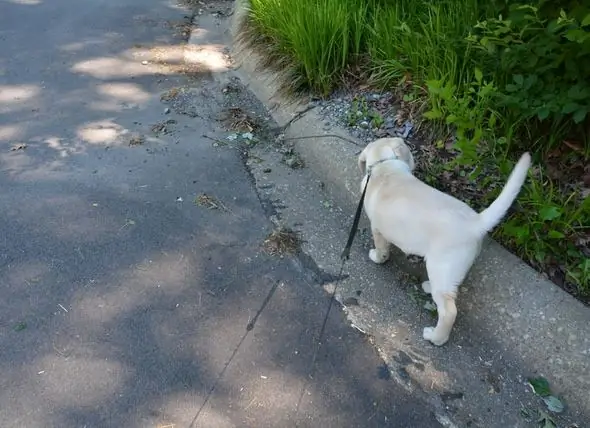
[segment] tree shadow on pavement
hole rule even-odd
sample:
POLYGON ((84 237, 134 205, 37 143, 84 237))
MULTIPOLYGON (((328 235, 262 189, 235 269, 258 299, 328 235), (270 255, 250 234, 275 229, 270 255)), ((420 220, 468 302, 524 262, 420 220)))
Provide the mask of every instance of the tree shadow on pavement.
POLYGON ((295 257, 274 258, 261 251, 261 243, 272 229, 237 151, 227 148, 216 148, 200 136, 203 132, 221 133, 214 119, 219 109, 216 87, 207 69, 185 70, 180 37, 172 37, 171 22, 183 23, 187 13, 164 2, 138 0, 91 2, 82 6, 70 0, 36 2, 0 4, 0 26, 3 30, 0 142, 0 295, 0 414, 5 425, 35 427, 189 426, 273 283, 281 284, 217 387, 196 426, 289 426, 299 419, 303 426, 437 426, 431 411, 399 386, 379 376, 379 359, 363 338, 347 327, 340 310, 333 309, 314 378, 310 380, 298 416, 294 408, 309 372, 316 336, 328 304, 325 295, 295 257), (187 83, 190 77, 199 91, 196 117, 165 111, 160 95, 187 83), (191 201, 200 192, 211 192, 223 200, 226 210, 209 210, 191 201), (176 122, 168 135, 149 134, 153 123, 171 118, 176 122), (138 146, 128 146, 134 132, 146 137, 138 146))

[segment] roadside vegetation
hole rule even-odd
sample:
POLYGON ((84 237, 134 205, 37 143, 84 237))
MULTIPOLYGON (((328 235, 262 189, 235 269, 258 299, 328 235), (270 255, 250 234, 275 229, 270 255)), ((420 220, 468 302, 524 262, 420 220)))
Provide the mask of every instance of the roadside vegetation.
MULTIPOLYGON (((265 65, 283 73, 285 89, 296 92, 307 91, 328 97, 335 89, 369 84, 374 89, 393 91, 412 118, 428 131, 429 156, 423 172, 427 181, 468 201, 477 209, 489 204, 498 194, 519 155, 525 150, 533 152, 535 165, 514 209, 494 233, 494 238, 584 302, 590 300, 590 4, 574 0, 429 0, 250 0, 249 18, 245 21, 242 36, 245 43, 264 51, 265 65)), ((382 121, 375 119, 371 126, 379 127, 382 121)))

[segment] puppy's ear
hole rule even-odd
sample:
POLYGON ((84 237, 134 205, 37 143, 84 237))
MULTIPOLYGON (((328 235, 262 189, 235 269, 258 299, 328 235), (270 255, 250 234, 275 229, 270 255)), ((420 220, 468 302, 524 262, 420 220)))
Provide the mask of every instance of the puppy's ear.
POLYGON ((366 173, 366 149, 364 149, 360 154, 358 158, 358 166, 363 175, 366 173))
POLYGON ((415 162, 412 154, 408 146, 403 140, 395 142, 397 143, 393 148, 394 152, 397 157, 405 162, 409 167, 412 172, 415 167, 415 162))

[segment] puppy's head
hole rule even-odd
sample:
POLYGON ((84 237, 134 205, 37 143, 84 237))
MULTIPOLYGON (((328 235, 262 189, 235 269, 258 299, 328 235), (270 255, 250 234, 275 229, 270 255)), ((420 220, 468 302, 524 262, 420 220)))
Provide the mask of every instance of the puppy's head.
POLYGON ((382 138, 369 143, 359 156, 358 161, 359 168, 363 174, 365 174, 368 166, 370 167, 377 162, 388 159, 397 159, 405 163, 409 167, 410 171, 413 171, 415 166, 414 160, 410 150, 402 138, 394 137, 396 138, 382 138))

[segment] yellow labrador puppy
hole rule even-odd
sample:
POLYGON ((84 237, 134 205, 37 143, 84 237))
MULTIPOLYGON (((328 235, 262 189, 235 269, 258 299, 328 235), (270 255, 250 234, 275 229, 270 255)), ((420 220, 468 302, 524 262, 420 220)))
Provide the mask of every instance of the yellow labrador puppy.
POLYGON ((383 263, 389 259, 389 243, 393 244, 406 253, 424 257, 429 280, 422 284, 423 291, 431 294, 437 306, 438 320, 436 327, 426 327, 423 331, 423 337, 436 345, 442 345, 448 341, 457 313, 455 302, 459 287, 479 253, 483 239, 487 233, 499 223, 517 196, 526 178, 532 160, 528 153, 523 154, 497 199, 486 209, 478 213, 464 203, 427 185, 412 175, 414 160, 409 148, 401 138, 383 138, 370 143, 358 157, 359 167, 365 176, 362 182, 361 192, 365 185, 368 170, 371 174, 364 205, 371 226, 375 248, 370 250, 369 257, 375 263, 383 263))

